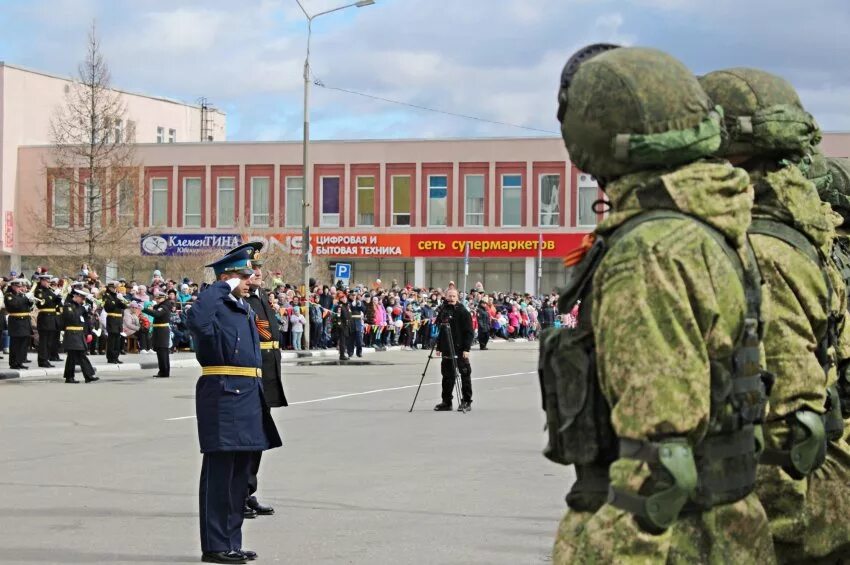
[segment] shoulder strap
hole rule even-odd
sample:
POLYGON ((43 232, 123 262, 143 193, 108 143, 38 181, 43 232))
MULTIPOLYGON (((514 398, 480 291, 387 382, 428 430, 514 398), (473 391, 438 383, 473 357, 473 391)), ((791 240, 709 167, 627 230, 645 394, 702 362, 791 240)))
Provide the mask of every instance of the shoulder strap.
POLYGON ((803 233, 791 226, 773 219, 763 218, 754 218, 748 233, 770 236, 781 240, 790 245, 805 255, 812 261, 823 267, 821 256, 814 244, 803 233))

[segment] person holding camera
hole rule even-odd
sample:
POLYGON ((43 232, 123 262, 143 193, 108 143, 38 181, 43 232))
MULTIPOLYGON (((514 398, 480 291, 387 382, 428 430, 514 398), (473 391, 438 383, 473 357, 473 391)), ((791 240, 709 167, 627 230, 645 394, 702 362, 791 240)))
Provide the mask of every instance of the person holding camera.
POLYGON ((441 367, 442 381, 442 402, 433 407, 435 411, 448 411, 452 410, 453 392, 455 381, 454 361, 456 361, 461 378, 461 397, 458 411, 471 411, 472 394, 471 377, 471 366, 469 360, 469 354, 474 335, 471 315, 467 309, 458 303, 458 291, 454 288, 450 288, 446 294, 446 299, 437 314, 437 322, 440 326, 436 348, 437 355, 442 357, 441 367), (451 358, 454 351, 456 359, 451 358))

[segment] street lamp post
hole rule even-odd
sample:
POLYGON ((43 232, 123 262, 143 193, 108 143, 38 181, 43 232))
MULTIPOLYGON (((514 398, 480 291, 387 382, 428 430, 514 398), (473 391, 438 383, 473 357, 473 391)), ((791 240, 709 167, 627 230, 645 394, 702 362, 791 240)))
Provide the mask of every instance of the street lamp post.
POLYGON ((309 275, 311 260, 310 237, 310 215, 312 204, 312 190, 309 160, 309 125, 310 63, 309 64, 312 21, 317 17, 352 7, 360 8, 374 4, 376 0, 363 0, 311 15, 306 10, 302 4, 301 0, 296 0, 308 22, 307 50, 303 69, 304 89, 303 101, 304 105, 303 142, 303 186, 302 209, 302 277, 304 288, 304 298, 307 304, 306 308, 304 330, 303 334, 306 349, 310 348, 310 328, 309 299, 310 292, 309 275))

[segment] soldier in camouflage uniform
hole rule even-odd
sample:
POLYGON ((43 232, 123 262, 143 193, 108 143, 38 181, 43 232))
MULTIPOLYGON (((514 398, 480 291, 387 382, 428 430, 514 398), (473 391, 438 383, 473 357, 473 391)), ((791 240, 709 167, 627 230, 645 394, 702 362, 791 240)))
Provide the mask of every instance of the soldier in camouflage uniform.
POLYGON ((826 203, 820 202, 815 184, 807 179, 797 164, 812 162, 807 154, 821 137, 815 120, 804 110, 793 87, 784 79, 756 69, 737 68, 710 73, 699 80, 713 101, 724 108, 728 139, 719 152, 747 169, 756 191, 751 239, 765 284, 764 300, 770 319, 764 338, 767 368, 776 378, 770 397, 770 408, 765 425, 765 451, 760 468, 757 492, 769 517, 778 559, 782 562, 809 561, 829 555, 850 542, 850 449, 843 439, 843 425, 836 386, 836 364, 840 360, 839 339, 843 338, 846 297, 845 285, 831 257, 835 228, 841 221, 826 203))
MULTIPOLYGON (((592 292, 592 321, 599 386, 610 407, 610 423, 619 441, 619 453, 602 473, 577 466, 578 483, 611 482, 607 503, 603 494, 596 504, 576 504, 576 485, 568 496, 569 510, 560 526, 553 556, 554 563, 773 563, 774 552, 765 512, 753 490, 757 457, 752 418, 746 428, 725 432, 729 395, 715 398, 712 384, 723 382, 731 386, 729 360, 739 349, 742 337, 753 332, 752 303, 737 269, 753 267, 754 259, 747 253, 746 232, 750 223, 753 194, 747 173, 721 160, 706 160, 721 146, 721 111, 714 108, 692 74, 676 59, 653 49, 617 48, 588 58, 571 68, 581 51, 568 63, 561 80, 559 118, 568 154, 580 169, 596 176, 608 197, 613 210, 594 232, 603 238, 640 216, 664 210, 670 217, 643 222, 611 244, 594 274, 592 292), (679 502, 672 504, 672 522, 661 528, 635 509, 635 500, 648 501, 660 493, 673 494, 679 502), (681 480, 685 473, 657 463, 662 454, 681 449, 692 480, 681 480), (735 454, 720 454, 731 436, 745 440, 735 454)), ((758 339, 754 354, 758 365, 758 339)))

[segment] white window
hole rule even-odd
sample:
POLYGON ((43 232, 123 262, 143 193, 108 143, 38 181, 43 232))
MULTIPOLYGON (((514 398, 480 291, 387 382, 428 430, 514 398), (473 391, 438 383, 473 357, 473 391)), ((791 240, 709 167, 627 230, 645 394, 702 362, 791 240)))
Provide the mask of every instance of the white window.
POLYGON ((159 143, 164 143, 165 141, 165 128, 163 127, 157 127, 157 135, 156 142, 159 143))
POLYGON ((321 177, 321 184, 322 188, 321 195, 321 221, 319 225, 329 227, 338 227, 340 224, 340 177, 321 177))
POLYGON ((295 227, 300 226, 302 222, 304 186, 304 181, 303 177, 286 177, 285 182, 286 192, 285 196, 286 214, 285 223, 286 227, 295 227))
POLYGON ((102 212, 101 200, 99 187, 90 179, 87 179, 84 186, 83 209, 83 223, 85 227, 89 227, 93 219, 97 219, 102 212))
POLYGON ((197 228, 201 227, 201 178, 185 178, 183 188, 184 192, 183 197, 183 226, 190 228, 197 228))
POLYGON ((429 175, 428 180, 428 226, 443 227, 447 225, 447 175, 429 175))
POLYGON ((539 208, 540 212, 539 223, 540 227, 554 227, 559 225, 560 221, 560 175, 554 174, 545 174, 540 176, 539 187, 539 208))
POLYGON ((115 118, 112 123, 113 137, 113 143, 119 144, 124 141, 124 132, 123 121, 119 118, 115 118))
POLYGON ((235 211, 235 177, 219 177, 217 181, 217 227, 234 227, 235 211))
POLYGON ((484 175, 478 174, 473 175, 466 175, 464 180, 465 184, 465 213, 464 226, 484 226, 484 175))
POLYGON ((597 215, 593 208, 593 204, 598 198, 598 184, 593 176, 585 173, 579 173, 578 178, 578 205, 577 210, 578 214, 577 218, 579 226, 595 226, 597 222, 597 215))
POLYGON ((410 226, 411 220, 411 177, 406 175, 404 176, 392 176, 392 226, 410 226))
POLYGON ((176 141, 176 130, 174 129, 169 129, 168 132, 168 142, 171 143, 175 143, 176 141))
POLYGON ((150 222, 152 226, 168 226, 168 178, 153 178, 151 181, 151 215, 150 222))
POLYGON ((136 122, 132 120, 127 120, 127 122, 125 134, 125 138, 126 142, 131 143, 135 142, 136 138, 136 122))
POLYGON ((132 225, 135 221, 136 208, 135 207, 135 191, 133 186, 133 182, 129 179, 125 179, 119 182, 117 190, 117 210, 118 220, 121 225, 132 225))
POLYGON ((375 220, 374 213, 375 205, 375 177, 371 176, 357 176, 357 206, 356 210, 357 226, 375 226, 375 220))
POLYGON ((502 176, 502 226, 507 227, 518 227, 522 225, 521 210, 522 180, 521 175, 515 174, 506 174, 502 176))
POLYGON ((70 192, 71 182, 67 179, 61 179, 55 178, 53 182, 52 223, 53 227, 62 228, 70 227, 70 192))
POLYGON ((269 185, 270 181, 269 177, 251 177, 251 225, 255 227, 269 227, 269 185))

